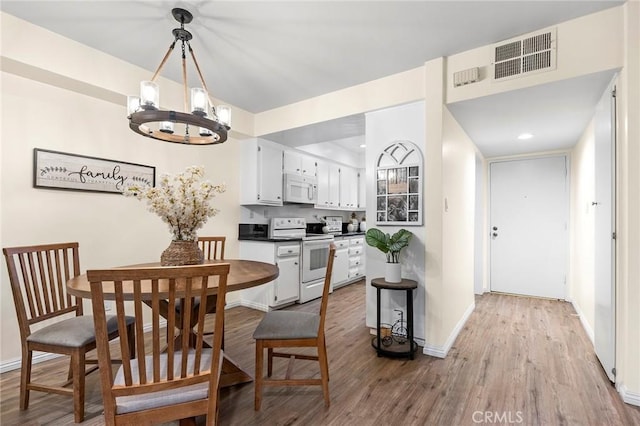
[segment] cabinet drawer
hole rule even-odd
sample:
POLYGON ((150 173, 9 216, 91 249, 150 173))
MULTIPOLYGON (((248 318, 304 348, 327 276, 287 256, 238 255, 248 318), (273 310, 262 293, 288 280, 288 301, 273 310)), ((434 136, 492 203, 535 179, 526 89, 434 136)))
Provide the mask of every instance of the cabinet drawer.
POLYGON ((364 244, 364 238, 362 237, 359 237, 355 238, 351 238, 350 241, 350 245, 351 247, 358 246, 362 247, 364 244))
POLYGON ((363 247, 359 246, 353 247, 352 245, 349 249, 349 256, 359 256, 361 255, 363 251, 363 247))
POLYGON ((356 268, 350 268, 349 271, 349 279, 355 278, 357 277, 364 276, 364 271, 363 269, 359 267, 354 267, 356 268))
POLYGON ((349 259, 349 266, 350 268, 359 267, 361 264, 361 259, 358 255, 357 257, 353 257, 349 259))
POLYGON ((279 257, 298 256, 300 253, 300 245, 288 245, 284 246, 281 246, 277 247, 276 256, 279 257))
POLYGON ((340 240, 334 240, 334 243, 336 247, 336 249, 347 248, 349 247, 349 243, 348 240, 342 239, 338 239, 340 240))

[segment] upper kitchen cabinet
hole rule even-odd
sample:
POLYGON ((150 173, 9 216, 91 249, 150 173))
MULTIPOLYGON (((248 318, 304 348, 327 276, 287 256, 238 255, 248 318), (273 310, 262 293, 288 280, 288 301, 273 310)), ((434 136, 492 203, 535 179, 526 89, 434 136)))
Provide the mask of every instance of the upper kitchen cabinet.
POLYGON ((340 200, 340 167, 336 164, 318 160, 317 165, 317 202, 316 207, 327 208, 339 208, 340 200))
POLYGON ((283 150, 281 145, 262 139, 250 139, 242 142, 241 157, 242 166, 240 175, 241 179, 241 188, 240 203, 244 205, 264 205, 281 206, 283 202, 283 171, 283 150))
POLYGON ((316 177, 316 158, 302 153, 288 150, 284 150, 284 173, 288 173, 311 177, 316 177))
POLYGON ((340 208, 346 210, 358 209, 358 195, 359 183, 357 170, 353 168, 345 166, 340 166, 340 208))
POLYGON ((358 174, 358 208, 362 210, 366 209, 366 169, 359 169, 358 174))

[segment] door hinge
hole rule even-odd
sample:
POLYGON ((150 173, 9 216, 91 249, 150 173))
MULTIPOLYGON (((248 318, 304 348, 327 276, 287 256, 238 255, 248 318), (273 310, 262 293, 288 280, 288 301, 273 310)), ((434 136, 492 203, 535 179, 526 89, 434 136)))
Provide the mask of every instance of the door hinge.
POLYGON ((617 235, 616 232, 613 232, 612 235, 612 239, 615 240, 617 239, 617 235))
POLYGON ((616 375, 616 369, 614 366, 611 371, 613 376, 615 377, 616 375))
POLYGON ((617 89, 614 85, 614 87, 611 93, 611 96, 615 98, 617 95, 617 89))

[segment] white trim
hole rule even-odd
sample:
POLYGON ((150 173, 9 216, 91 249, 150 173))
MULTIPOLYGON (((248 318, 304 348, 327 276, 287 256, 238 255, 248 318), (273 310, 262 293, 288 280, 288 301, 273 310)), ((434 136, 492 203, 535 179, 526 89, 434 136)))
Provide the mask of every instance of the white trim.
POLYGON ((264 312, 268 312, 270 310, 268 306, 251 301, 250 300, 242 299, 239 303, 241 306, 253 309, 259 310, 264 312))
POLYGON ((475 308, 475 300, 469 306, 449 336, 443 347, 438 346, 426 345, 426 343, 423 350, 423 354, 432 356, 440 358, 445 358, 470 316, 473 312, 475 308))
POLYGON ((570 301, 576 312, 584 329, 588 336, 593 346, 594 344, 595 346, 594 336, 594 332, 580 308, 578 304, 573 300, 570 301))
POLYGON ((640 406, 640 393, 637 393, 629 391, 624 384, 618 385, 618 391, 622 398, 624 402, 631 405, 640 406))

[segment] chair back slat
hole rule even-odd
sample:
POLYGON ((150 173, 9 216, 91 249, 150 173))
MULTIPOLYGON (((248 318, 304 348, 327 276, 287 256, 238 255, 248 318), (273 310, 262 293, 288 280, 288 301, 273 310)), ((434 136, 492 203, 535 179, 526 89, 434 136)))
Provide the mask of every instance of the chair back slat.
POLYGON ((206 236, 204 237, 198 237, 198 244, 203 252, 205 259, 214 260, 224 260, 225 252, 226 236, 206 236))
POLYGON ((321 301, 320 314, 319 331, 319 335, 324 335, 324 327, 327 308, 329 296, 334 261, 336 249, 336 246, 332 243, 330 246, 326 271, 324 284, 323 287, 323 295, 321 301))
MULTIPOLYGON (((220 264, 149 268, 127 268, 86 271, 91 286, 95 323, 98 336, 103 336, 106 325, 104 310, 105 295, 102 290, 105 283, 114 282, 115 310, 118 320, 126 314, 135 317, 136 343, 136 354, 129 354, 127 327, 119 328, 120 336, 118 344, 123 366, 118 373, 124 379, 117 382, 118 376, 104 374, 102 383, 106 415, 115 408, 115 398, 119 396, 149 393, 212 380, 212 371, 219 376, 219 366, 224 320, 224 308, 229 263, 220 264), (214 321, 205 320, 206 309, 203 303, 194 304, 195 297, 203 299, 211 294, 217 295, 217 306, 221 309, 216 315, 214 321), (191 333, 189 325, 193 316, 198 318, 198 333, 191 333), (203 340, 204 336, 212 333, 214 337, 213 347, 209 350, 203 340), (143 339, 145 325, 152 328, 148 333, 149 339, 143 339), (168 309, 165 313, 161 309, 161 300, 168 304, 168 309), (179 321, 175 318, 181 315, 187 321, 179 321), (216 288, 215 293, 210 292, 212 288, 216 288)), ((100 367, 113 357, 111 353, 117 349, 102 338, 97 343, 100 367)))
POLYGON ((3 252, 6 260, 12 292, 22 336, 26 338, 30 333, 30 326, 36 323, 72 313, 76 315, 82 315, 82 305, 78 299, 67 293, 66 282, 70 279, 80 274, 78 242, 62 243, 4 248, 3 252))

